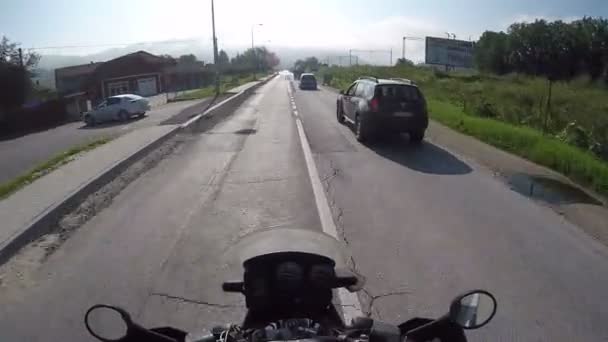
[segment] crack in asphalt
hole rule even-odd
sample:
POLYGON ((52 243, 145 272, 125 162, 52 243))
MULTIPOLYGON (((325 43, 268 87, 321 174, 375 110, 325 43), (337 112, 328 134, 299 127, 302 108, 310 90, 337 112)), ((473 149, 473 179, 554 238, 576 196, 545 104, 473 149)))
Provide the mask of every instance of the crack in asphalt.
POLYGON ((381 319, 380 313, 379 312, 377 308, 374 308, 374 304, 376 300, 387 297, 401 295, 409 294, 412 292, 406 291, 399 291, 389 292, 378 295, 372 295, 370 291, 364 288, 360 290, 365 293, 370 299, 367 310, 363 310, 363 312, 366 316, 371 317, 372 313, 372 311, 375 311, 377 316, 381 319))
POLYGON ((324 189, 326 194, 329 201, 329 205, 332 212, 335 216, 335 220, 336 228, 341 238, 347 246, 350 243, 346 236, 344 228, 343 221, 344 213, 342 208, 337 205, 336 200, 331 194, 332 186, 332 180, 341 174, 341 170, 335 167, 331 159, 329 159, 329 167, 331 170, 330 174, 324 177, 321 181, 324 185, 324 189))
POLYGON ((168 293, 151 293, 150 296, 154 296, 161 297, 169 299, 193 304, 202 305, 221 308, 242 308, 244 305, 230 304, 225 304, 213 303, 205 301, 187 298, 179 296, 167 294, 168 293))
POLYGON ((277 182, 284 181, 289 179, 289 177, 278 177, 276 178, 270 178, 254 180, 246 181, 227 181, 224 183, 229 184, 256 184, 260 183, 277 182))
POLYGON ((332 179, 340 174, 340 169, 334 168, 330 159, 330 167, 332 170, 332 172, 328 175, 321 179, 321 182, 325 182, 329 183, 332 179))

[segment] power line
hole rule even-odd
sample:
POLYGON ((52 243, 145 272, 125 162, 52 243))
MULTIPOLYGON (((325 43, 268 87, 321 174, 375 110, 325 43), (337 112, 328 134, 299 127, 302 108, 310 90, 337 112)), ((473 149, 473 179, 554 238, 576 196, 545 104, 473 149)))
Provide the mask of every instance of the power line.
POLYGON ((28 47, 23 49, 32 50, 55 49, 87 48, 105 47, 120 46, 130 46, 134 45, 157 44, 174 44, 178 43, 195 42, 199 40, 195 39, 187 39, 185 40, 161 41, 153 41, 133 43, 115 43, 107 44, 85 45, 75 45, 55 46, 33 47, 28 47))

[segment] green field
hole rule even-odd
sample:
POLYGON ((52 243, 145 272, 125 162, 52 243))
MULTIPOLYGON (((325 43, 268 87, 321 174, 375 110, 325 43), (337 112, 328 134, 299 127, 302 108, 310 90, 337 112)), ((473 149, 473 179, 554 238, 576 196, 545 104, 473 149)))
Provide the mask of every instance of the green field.
POLYGON ((411 79, 417 83, 426 95, 432 118, 456 130, 555 170, 603 194, 608 194, 608 105, 608 93, 603 86, 590 83, 587 79, 581 78, 568 83, 553 83, 551 106, 547 108, 548 81, 542 79, 517 75, 497 76, 460 73, 445 73, 417 67, 380 67, 358 66, 347 68, 334 67, 321 69, 318 73, 320 78, 333 87, 343 89, 361 75, 371 75, 379 77, 402 77, 411 79))

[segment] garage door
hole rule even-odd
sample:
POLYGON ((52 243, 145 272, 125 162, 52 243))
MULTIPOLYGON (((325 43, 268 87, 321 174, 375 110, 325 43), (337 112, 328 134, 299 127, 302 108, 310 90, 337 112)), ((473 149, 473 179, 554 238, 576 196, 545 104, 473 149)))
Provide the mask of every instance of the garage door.
POLYGON ((137 84, 138 82, 138 89, 139 95, 144 96, 148 96, 157 94, 157 89, 156 80, 155 76, 150 78, 144 78, 138 79, 137 84))

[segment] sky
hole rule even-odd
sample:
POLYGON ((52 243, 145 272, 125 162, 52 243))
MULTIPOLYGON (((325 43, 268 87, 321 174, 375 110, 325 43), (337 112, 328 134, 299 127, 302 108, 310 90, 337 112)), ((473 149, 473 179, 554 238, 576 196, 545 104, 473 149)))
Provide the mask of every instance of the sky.
MULTIPOLYGON (((268 46, 322 48, 342 50, 347 54, 349 49, 380 50, 377 54, 387 54, 392 48, 394 58, 400 57, 402 52, 402 37, 446 36, 446 32, 454 33, 458 39, 475 40, 486 30, 504 30, 514 21, 530 21, 536 18, 570 20, 587 15, 608 17, 608 0, 425 0, 215 0, 217 38, 220 46, 239 48, 251 45, 251 31, 253 26, 255 44, 268 46)), ((109 45, 191 38, 204 44, 211 43, 210 0, 0 0, 0 35, 5 35, 14 41, 21 42, 23 47, 64 47, 37 51, 43 54, 85 54, 107 49, 109 45), (87 46, 76 48, 67 48, 63 46, 87 46)), ((419 61, 423 58, 424 42, 408 39, 406 49, 407 58, 419 61)))

